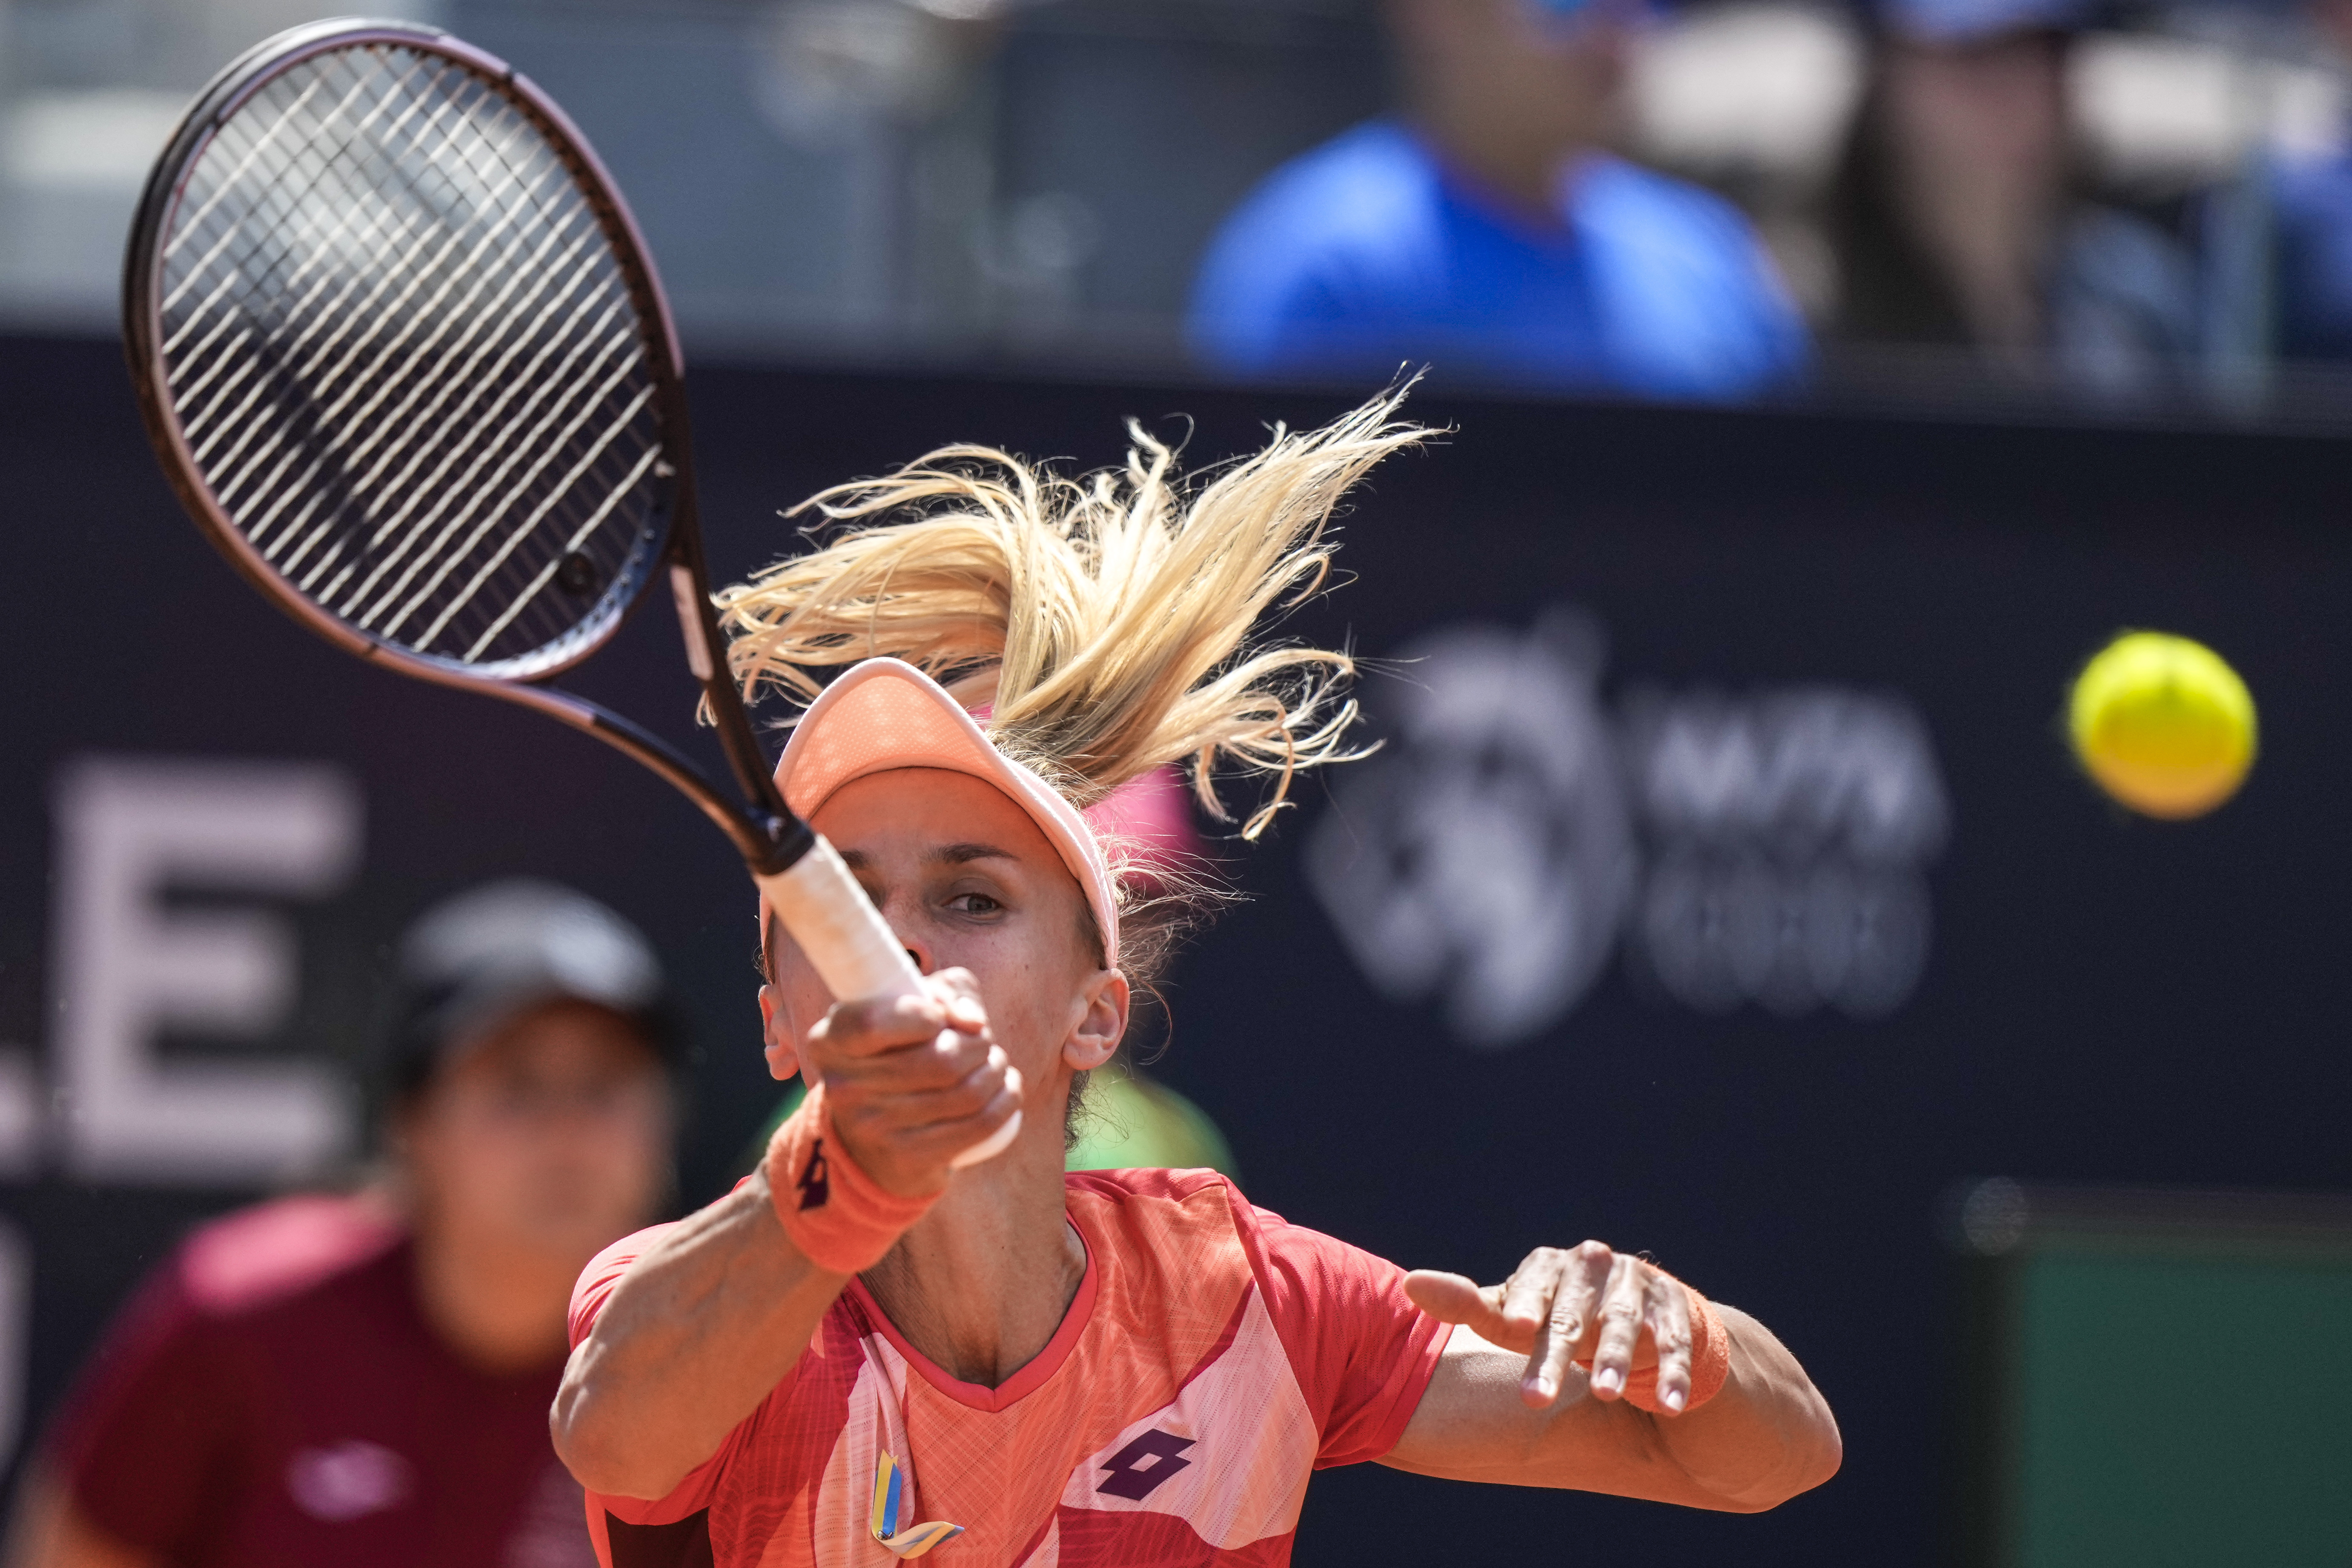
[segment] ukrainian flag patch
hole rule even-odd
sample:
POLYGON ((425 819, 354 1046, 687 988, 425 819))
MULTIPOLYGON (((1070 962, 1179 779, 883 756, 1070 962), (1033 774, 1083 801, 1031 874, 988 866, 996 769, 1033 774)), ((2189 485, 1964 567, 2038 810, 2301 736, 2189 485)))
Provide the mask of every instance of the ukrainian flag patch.
POLYGON ((907 1488, 905 1473, 887 1450, 877 1456, 870 1525, 871 1533, 879 1544, 900 1559, 914 1559, 964 1532, 961 1526, 943 1521, 906 1523, 907 1488))

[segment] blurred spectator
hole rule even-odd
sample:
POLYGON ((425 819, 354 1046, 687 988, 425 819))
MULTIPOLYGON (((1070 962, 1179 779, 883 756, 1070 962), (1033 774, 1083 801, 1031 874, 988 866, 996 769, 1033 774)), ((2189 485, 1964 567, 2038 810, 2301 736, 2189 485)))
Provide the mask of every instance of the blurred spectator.
MULTIPOLYGON (((2268 201, 2274 263, 2274 351, 2284 358, 2312 360, 2352 360, 2352 127, 2343 127, 2330 146, 2275 158, 2270 166, 2268 201)), ((2322 37, 2338 56, 2352 60, 2352 0, 2312 0, 2307 11, 2322 37)))
POLYGON ((1715 397, 1750 394, 1799 374, 1808 355, 1802 324, 1745 218, 1718 197, 1609 154, 1622 115, 1629 30, 1640 21, 1635 0, 1390 0, 1388 12, 1405 93, 1404 117, 1365 123, 1277 170, 1228 219, 1209 249, 1192 304, 1190 333, 1197 355, 1227 374, 1386 377, 1405 360, 1432 360, 1442 374, 1516 385, 1617 390, 1643 395, 1715 397))
POLYGON ((2200 346, 2199 276, 2189 247, 2153 222, 2085 199, 2078 187, 2070 134, 2065 71, 2072 37, 2086 20, 2086 0, 1883 0, 1874 75, 1858 115, 1831 219, 1841 284, 1836 335, 1858 342, 1974 346, 1992 366, 2026 373, 2047 369, 2088 388, 2132 391, 2174 376, 2200 346))
POLYGON ((665 1066, 676 1048, 657 962, 637 933, 600 904, 548 884, 507 881, 457 898, 427 914, 404 943, 402 1016, 384 1061, 391 1177, 360 1195, 289 1197, 236 1213, 200 1230, 142 1286, 83 1375, 20 1498, 10 1545, 11 1568, 226 1568, 261 1563, 345 1568, 554 1568, 593 1564, 579 1491, 551 1455, 546 1418, 565 1359, 564 1313, 572 1279, 598 1248, 650 1219, 670 1180, 671 1088, 665 1066))

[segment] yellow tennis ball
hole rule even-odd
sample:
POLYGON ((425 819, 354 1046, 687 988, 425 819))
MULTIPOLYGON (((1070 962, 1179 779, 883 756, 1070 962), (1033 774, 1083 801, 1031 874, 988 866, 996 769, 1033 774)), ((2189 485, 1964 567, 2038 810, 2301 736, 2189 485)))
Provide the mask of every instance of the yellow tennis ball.
POLYGON ((2080 762, 2109 795, 2136 811, 2158 818, 2185 819, 2213 810, 2238 790, 2252 764, 2256 752, 2256 715, 2249 690, 2235 671, 2209 647, 2184 637, 2150 631, 2122 635, 2088 662, 2073 685, 2069 716, 2072 742, 2080 762))

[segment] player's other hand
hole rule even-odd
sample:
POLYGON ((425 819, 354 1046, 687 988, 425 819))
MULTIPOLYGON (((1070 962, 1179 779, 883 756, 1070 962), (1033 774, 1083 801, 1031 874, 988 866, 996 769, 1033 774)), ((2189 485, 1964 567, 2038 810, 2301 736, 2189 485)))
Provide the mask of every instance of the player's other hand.
POLYGON ((830 1118, 847 1155, 881 1187, 902 1197, 934 1193, 946 1184, 955 1155, 985 1141, 1019 1110, 1022 1076, 993 1039, 973 976, 964 969, 948 969, 925 978, 924 994, 890 1000, 835 1004, 799 1046, 800 1059, 823 1082, 830 1118))
POLYGON ((1465 1325, 1495 1346, 1528 1354, 1520 1391, 1527 1405, 1541 1409, 1556 1402, 1574 1363, 1589 1363, 1589 1388, 1603 1402, 1622 1398, 1633 1373, 1655 1366, 1659 1403, 1678 1414, 1692 1390, 1692 1310, 1687 1289, 1654 1265, 1591 1239, 1571 1249, 1540 1247, 1528 1256, 1506 1283, 1485 1287, 1457 1274, 1419 1269, 1408 1275, 1404 1287, 1413 1302, 1444 1322, 1465 1325))

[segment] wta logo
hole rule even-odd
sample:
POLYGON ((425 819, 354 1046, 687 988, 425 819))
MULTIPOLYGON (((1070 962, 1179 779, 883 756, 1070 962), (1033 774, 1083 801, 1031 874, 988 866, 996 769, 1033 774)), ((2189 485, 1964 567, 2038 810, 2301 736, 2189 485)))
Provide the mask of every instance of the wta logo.
POLYGON ((1792 1018, 1828 1007, 1862 1019, 1886 1016, 1909 998, 1926 964, 1932 922, 1924 871, 1944 846, 1949 805, 1927 730, 1911 704, 1895 694, 1816 684, 1727 693, 1633 688, 1612 710, 1599 694, 1605 639, 1591 616, 1559 611, 1528 634, 1481 626, 1440 630, 1402 652, 1402 672, 1374 713, 1386 746, 1342 778, 1307 845, 1309 879, 1360 969, 1381 993, 1401 1003, 1437 999, 1455 1037, 1475 1047, 1504 1048, 1532 1038, 1571 1013, 1620 952, 1635 982, 1676 1004, 1715 1015, 1753 1005, 1792 1018))

